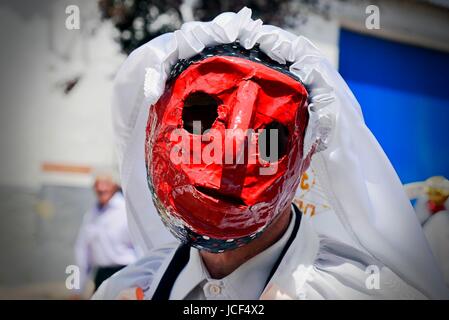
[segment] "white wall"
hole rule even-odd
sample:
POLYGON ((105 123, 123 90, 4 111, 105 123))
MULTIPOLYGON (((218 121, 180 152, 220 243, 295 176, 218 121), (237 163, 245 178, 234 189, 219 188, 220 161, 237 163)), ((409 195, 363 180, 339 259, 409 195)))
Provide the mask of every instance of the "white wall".
MULTIPOLYGON (((119 53, 119 46, 113 39, 115 30, 110 23, 100 24, 95 1, 48 1, 52 4, 47 11, 41 9, 35 14, 25 15, 0 3, 0 21, 9 28, 0 28, 0 38, 3 44, 0 56, 1 71, 0 140, 0 185, 37 187, 44 183, 86 185, 90 183, 90 175, 50 173, 43 173, 40 166, 46 162, 94 167, 99 166, 110 166, 115 164, 110 117, 110 100, 112 79, 124 56, 119 53), (78 4, 82 15, 81 30, 70 31, 65 28, 65 7, 70 4, 78 4), (81 74, 81 80, 69 95, 63 95, 62 83, 81 74), (96 30, 95 34, 90 34, 91 30, 96 30)), ((373 35, 449 51, 449 20, 448 11, 415 1, 327 1, 331 6, 330 18, 326 19, 317 15, 309 16, 307 24, 292 31, 307 36, 318 46, 334 65, 338 67, 338 41, 340 26, 373 35), (365 7, 371 3, 380 7, 381 30, 367 30, 365 26, 365 7)))
POLYGON ((446 0, 446 7, 441 6, 439 7, 432 5, 427 1, 395 0, 397 1, 379 0, 360 1, 351 0, 342 2, 334 6, 334 16, 343 27, 353 30, 392 40, 449 52, 449 4, 446 0), (370 30, 365 27, 365 22, 367 15, 365 12, 366 7, 371 4, 378 6, 380 13, 380 30, 370 30))
POLYGON ((41 172, 41 165, 46 162, 82 166, 109 166, 114 164, 115 157, 113 147, 110 108, 110 102, 112 79, 124 57, 119 51, 119 45, 113 40, 114 28, 110 23, 100 24, 95 2, 77 1, 61 1, 53 4, 47 11, 48 15, 38 15, 24 16, 14 10, 0 6, 0 19, 11 28, 1 30, 1 38, 10 43, 2 48, 1 62, 3 71, 1 92, 0 143, 1 154, 0 185, 36 187, 45 182, 68 184, 86 184, 90 182, 89 175, 71 174, 50 174, 41 172), (66 30, 65 25, 66 16, 65 9, 67 4, 78 4, 81 11, 81 30, 66 30), (68 95, 63 94, 64 82, 81 75, 80 81, 68 95), (14 29, 14 37, 9 33, 14 29), (94 30, 96 34, 88 34, 94 30))

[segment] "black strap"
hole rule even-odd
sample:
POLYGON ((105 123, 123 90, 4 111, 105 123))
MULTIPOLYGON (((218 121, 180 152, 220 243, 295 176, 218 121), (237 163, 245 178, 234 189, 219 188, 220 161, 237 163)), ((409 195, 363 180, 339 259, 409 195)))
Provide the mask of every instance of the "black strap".
MULTIPOLYGON (((152 300, 169 300, 170 294, 174 284, 181 271, 182 271, 187 264, 190 258, 190 246, 186 244, 181 244, 178 248, 160 281, 153 295, 152 300)), ((300 225, 302 213, 293 202, 296 219, 292 232, 280 255, 276 261, 266 281, 265 286, 266 287, 279 266, 290 246, 296 237, 300 225)))
POLYGON ((173 286, 178 276, 183 269, 187 264, 189 260, 190 256, 190 246, 186 244, 181 244, 178 248, 171 261, 169 265, 161 279, 157 288, 153 295, 152 300, 169 300, 170 294, 173 286))
POLYGON ((301 220, 302 214, 298 207, 297 208, 296 204, 292 203, 295 213, 295 217, 296 217, 292 232, 287 242, 278 258, 273 266, 267 279, 265 283, 264 288, 266 287, 271 279, 278 268, 286 253, 290 247, 292 243, 296 237, 298 232, 301 220))

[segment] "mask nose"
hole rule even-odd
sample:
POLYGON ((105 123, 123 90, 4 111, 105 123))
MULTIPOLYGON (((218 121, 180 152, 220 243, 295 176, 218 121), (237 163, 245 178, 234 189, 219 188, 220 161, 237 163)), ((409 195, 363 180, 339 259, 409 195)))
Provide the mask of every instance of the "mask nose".
MULTIPOLYGON (((240 157, 244 153, 242 148, 244 148, 247 141, 247 130, 251 129, 254 115, 255 113, 255 106, 257 99, 259 87, 257 84, 251 81, 243 81, 238 87, 234 99, 234 104, 232 107, 231 114, 228 120, 227 130, 229 128, 225 141, 227 146, 232 146, 233 142, 236 146, 232 163, 244 163, 240 157)), ((229 164, 229 161, 225 162, 229 164)))
POLYGON ((252 129, 252 124, 256 109, 256 105, 259 88, 257 84, 251 81, 242 81, 239 85, 234 95, 232 110, 228 119, 227 132, 225 136, 225 157, 221 179, 220 190, 225 193, 234 196, 239 197, 242 190, 246 174, 248 141, 248 129, 252 129))
POLYGON ((255 83, 251 81, 243 81, 237 88, 230 118, 228 124, 228 129, 248 129, 252 120, 259 89, 259 86, 255 83))

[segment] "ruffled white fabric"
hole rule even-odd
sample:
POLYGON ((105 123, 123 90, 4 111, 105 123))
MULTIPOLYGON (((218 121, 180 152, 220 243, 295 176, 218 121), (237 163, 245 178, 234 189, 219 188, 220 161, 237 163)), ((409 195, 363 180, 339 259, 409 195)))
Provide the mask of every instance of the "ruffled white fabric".
MULTIPOLYGON (((156 214, 147 185, 144 161, 144 149, 145 129, 149 109, 161 96, 170 70, 177 60, 191 57, 209 46, 237 41, 246 48, 252 48, 257 42, 266 54, 280 63, 292 62, 290 70, 300 78, 308 89, 310 96, 309 112, 310 116, 304 146, 305 156, 314 148, 320 152, 313 156, 312 165, 324 196, 331 206, 331 210, 338 218, 348 236, 355 243, 377 261, 381 263, 429 298, 447 298, 449 295, 426 242, 421 229, 395 172, 378 143, 364 123, 360 106, 343 79, 311 42, 302 36, 298 37, 274 26, 263 25, 261 20, 251 20, 251 10, 245 8, 237 13, 223 13, 210 22, 192 22, 184 24, 180 30, 155 38, 132 53, 119 71, 115 83, 113 102, 113 118, 117 142, 122 183, 128 207, 131 232, 144 251, 171 239, 156 214)), ((379 109, 379 116, 385 116, 379 109)))

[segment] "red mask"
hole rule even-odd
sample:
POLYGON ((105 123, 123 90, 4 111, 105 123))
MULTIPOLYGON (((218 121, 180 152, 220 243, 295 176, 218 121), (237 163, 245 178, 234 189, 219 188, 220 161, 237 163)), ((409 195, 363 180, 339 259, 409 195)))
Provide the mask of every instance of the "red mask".
POLYGON ((168 84, 165 92, 156 104, 151 107, 147 128, 146 157, 149 182, 156 206, 164 222, 179 239, 199 248, 217 252, 242 245, 257 237, 278 215, 290 205, 301 176, 307 165, 303 159, 303 140, 308 121, 307 92, 303 85, 293 77, 262 64, 238 57, 226 56, 213 56, 194 63, 168 84), (261 155, 260 142, 261 136, 268 137, 267 129, 278 129, 278 161, 270 160, 261 155), (173 155, 180 149, 184 149, 182 156, 185 162, 173 161, 173 155), (201 121, 201 130, 194 133, 192 129, 193 121, 201 121), (209 155, 220 161, 205 163, 203 155, 209 155), (216 149, 211 153, 211 142, 222 148, 222 155, 216 149), (229 133, 239 129, 245 134, 229 136, 229 133), (181 132, 182 137, 173 138, 173 132, 181 132))

